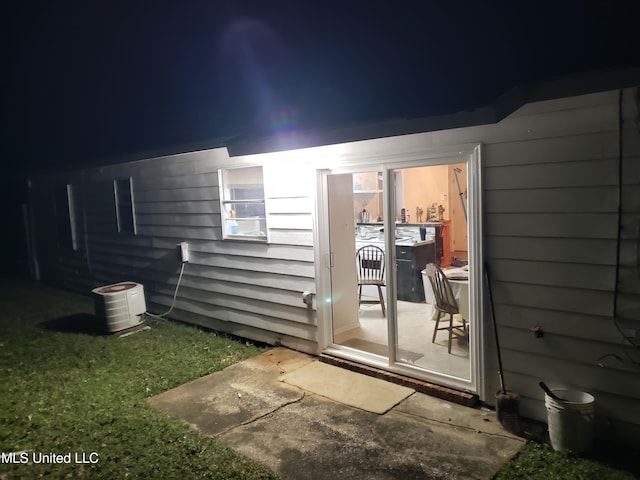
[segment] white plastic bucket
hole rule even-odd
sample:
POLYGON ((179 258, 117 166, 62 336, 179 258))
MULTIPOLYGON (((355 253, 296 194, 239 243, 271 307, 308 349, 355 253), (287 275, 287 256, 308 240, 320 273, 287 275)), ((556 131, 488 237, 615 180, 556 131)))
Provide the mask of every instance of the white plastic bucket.
POLYGON ((556 400, 545 393, 545 405, 547 410, 550 441, 554 450, 558 451, 569 450, 575 453, 586 453, 593 449, 595 418, 595 398, 588 393, 569 389, 558 389, 553 391, 557 396, 567 401, 556 400))

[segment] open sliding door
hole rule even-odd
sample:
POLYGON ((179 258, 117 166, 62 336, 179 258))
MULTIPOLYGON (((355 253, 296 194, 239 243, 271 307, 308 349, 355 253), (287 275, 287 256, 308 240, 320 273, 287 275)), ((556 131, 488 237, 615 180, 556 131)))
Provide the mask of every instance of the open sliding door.
POLYGON ((322 324, 325 352, 396 373, 470 391, 477 391, 477 373, 479 369, 480 303, 481 262, 479 256, 479 199, 479 148, 467 155, 372 166, 366 165, 337 172, 323 171, 319 178, 324 192, 318 205, 321 209, 319 229, 325 234, 320 246, 324 260, 320 273, 318 317, 322 324), (444 272, 456 299, 457 312, 453 316, 454 329, 450 338, 448 329, 450 316, 438 311, 433 290, 425 271, 426 264, 434 264, 444 272), (380 268, 384 271, 382 284, 372 281, 369 270, 379 273, 380 268), (377 252, 381 257, 358 257, 362 249, 377 252))

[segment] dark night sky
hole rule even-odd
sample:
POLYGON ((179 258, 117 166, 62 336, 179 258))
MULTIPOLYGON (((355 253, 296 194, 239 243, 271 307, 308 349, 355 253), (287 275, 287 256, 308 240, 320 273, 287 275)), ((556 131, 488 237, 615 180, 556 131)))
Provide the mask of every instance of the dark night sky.
POLYGON ((514 86, 546 77, 581 71, 639 64, 636 18, 627 4, 576 2, 509 2, 507 7, 488 2, 372 1, 202 1, 102 1, 24 2, 3 17, 4 94, 2 139, 5 164, 19 174, 60 166, 75 166, 142 151, 179 147, 188 143, 230 136, 259 136, 287 129, 305 129, 349 123, 449 113, 485 104, 514 86))

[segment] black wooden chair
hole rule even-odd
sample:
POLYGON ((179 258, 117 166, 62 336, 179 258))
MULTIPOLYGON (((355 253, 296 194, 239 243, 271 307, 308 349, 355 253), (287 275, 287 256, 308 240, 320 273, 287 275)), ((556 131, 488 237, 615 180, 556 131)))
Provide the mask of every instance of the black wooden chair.
MULTIPOLYGON (((462 325, 454 322, 454 316, 460 315, 458 304, 455 298, 450 284, 440 267, 433 263, 428 263, 425 269, 433 291, 435 301, 436 317, 436 322, 431 343, 435 343, 437 332, 441 330, 448 330, 448 352, 450 355, 453 335, 467 337, 468 331, 466 319, 462 318, 462 325), (448 324, 444 326, 440 327, 440 322, 443 315, 449 315, 448 324)), ((445 318, 442 322, 448 322, 445 318)))
POLYGON ((358 296, 359 304, 375 304, 380 303, 383 316, 386 317, 386 309, 382 289, 385 285, 385 266, 384 251, 379 247, 372 245, 367 245, 358 249, 356 253, 358 276, 358 296), (378 291, 378 299, 362 299, 362 288, 367 285, 376 286, 378 291))

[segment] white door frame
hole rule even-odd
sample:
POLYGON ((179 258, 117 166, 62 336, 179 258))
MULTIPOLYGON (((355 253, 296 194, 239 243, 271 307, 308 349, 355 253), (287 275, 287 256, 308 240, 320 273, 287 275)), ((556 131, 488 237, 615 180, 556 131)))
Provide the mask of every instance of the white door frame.
MULTIPOLYGON (((483 273, 481 179, 481 145, 474 144, 442 149, 435 149, 409 155, 396 154, 387 158, 381 164, 379 156, 373 163, 365 158, 337 168, 317 170, 316 182, 316 213, 314 223, 314 233, 317 297, 318 353, 328 352, 341 357, 366 363, 396 373, 423 379, 468 391, 477 392, 482 397, 486 395, 484 375, 487 352, 481 348, 488 328, 484 320, 483 289, 483 273), (470 336, 470 354, 471 364, 470 381, 442 374, 435 375, 401 364, 390 362, 382 362, 377 358, 353 353, 333 344, 331 308, 331 280, 330 273, 331 259, 329 233, 327 175, 365 171, 383 171, 384 211, 384 222, 386 242, 390 246, 394 240, 393 219, 388 214, 392 191, 389 187, 391 170, 404 168, 466 162, 468 166, 468 215, 470 272, 469 305, 471 316, 476 324, 470 336)), ((395 358, 396 301, 388 301, 389 324, 389 358, 395 358)), ((387 299, 395 299, 396 270, 390 267, 387 285, 387 299)), ((395 250, 388 247, 385 251, 387 265, 395 265, 395 250)))

